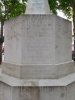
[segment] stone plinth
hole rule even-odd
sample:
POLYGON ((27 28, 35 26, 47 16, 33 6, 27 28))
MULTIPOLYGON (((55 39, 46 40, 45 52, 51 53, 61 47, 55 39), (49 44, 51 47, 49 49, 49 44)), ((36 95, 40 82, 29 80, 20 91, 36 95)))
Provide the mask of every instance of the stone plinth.
POLYGON ((5 22, 4 28, 5 40, 5 57, 4 62, 2 65, 2 73, 0 70, 0 100, 75 100, 75 69, 74 64, 72 61, 71 41, 71 22, 68 21, 56 16, 52 15, 49 14, 49 10, 48 1, 46 0, 28 0, 28 5, 26 11, 26 15, 23 15, 9 21, 5 22))
POLYGON ((39 65, 46 64, 44 65, 53 64, 57 64, 71 61, 72 60, 71 43, 72 39, 71 38, 71 22, 68 21, 56 16, 50 15, 24 15, 26 16, 21 16, 17 18, 6 22, 4 27, 5 39, 5 62, 8 63, 19 65, 28 65, 35 64, 39 65))
POLYGON ((2 74, 0 69, 0 100, 75 100, 75 73, 70 74, 62 78, 56 79, 21 79, 12 77, 8 75, 2 74))
POLYGON ((14 87, 8 85, 1 82, 0 83, 0 100, 75 100, 75 82, 67 86, 64 86, 60 87, 62 86, 56 87, 46 87, 48 86, 44 87, 34 87, 36 86, 32 87, 22 87, 24 86, 20 87, 22 86, 16 87, 12 86, 14 87))
POLYGON ((66 75, 75 71, 74 65, 73 64, 71 60, 72 60, 71 41, 71 22, 68 21, 56 16, 52 15, 23 15, 25 16, 21 16, 6 22, 4 27, 5 39, 5 58, 3 66, 2 64, 2 69, 3 73, 5 73, 11 75, 15 77, 22 78, 43 78, 57 78, 62 77, 66 75))

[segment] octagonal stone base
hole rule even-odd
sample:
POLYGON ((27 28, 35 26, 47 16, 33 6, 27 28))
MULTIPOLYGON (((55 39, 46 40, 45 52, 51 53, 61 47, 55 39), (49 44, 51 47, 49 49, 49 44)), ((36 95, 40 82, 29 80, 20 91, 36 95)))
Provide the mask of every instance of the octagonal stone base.
POLYGON ((4 73, 17 78, 24 79, 50 79, 59 78, 63 77, 67 75, 75 72, 75 67, 74 62, 68 62, 66 63, 59 64, 53 65, 17 65, 5 63, 2 64, 2 73, 4 73))
POLYGON ((5 57, 4 62, 2 66, 2 72, 11 76, 17 77, 23 79, 30 79, 28 78, 35 79, 40 79, 45 78, 43 79, 52 78, 57 78, 62 77, 71 73, 75 71, 75 69, 73 65, 72 59, 71 40, 72 40, 71 35, 71 22, 68 21, 57 16, 52 15, 48 14, 43 14, 35 15, 31 14, 33 15, 23 15, 11 20, 7 21, 4 26, 5 40, 5 57))
POLYGON ((58 64, 62 63, 69 62, 72 60, 72 52, 71 48, 72 44, 71 45, 72 39, 72 35, 71 22, 68 21, 59 17, 52 15, 48 14, 40 15, 35 15, 31 14, 33 15, 23 15, 11 20, 7 21, 4 26, 5 40, 5 55, 4 62, 6 63, 18 65, 51 65, 58 64))

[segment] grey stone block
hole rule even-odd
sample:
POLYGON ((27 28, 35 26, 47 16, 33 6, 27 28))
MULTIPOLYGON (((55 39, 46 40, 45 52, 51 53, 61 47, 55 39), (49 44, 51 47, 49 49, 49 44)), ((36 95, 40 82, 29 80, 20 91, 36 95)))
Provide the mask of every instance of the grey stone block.
POLYGON ((56 87, 12 87, 8 85, 1 82, 0 83, 0 100, 75 100, 75 82, 67 86, 61 87, 60 86, 56 87))
POLYGON ((73 64, 71 65, 69 65, 72 59, 71 42, 71 22, 68 21, 56 16, 48 14, 47 15, 43 14, 45 15, 23 15, 9 21, 5 22, 4 28, 5 38, 5 56, 4 63, 2 69, 3 72, 16 77, 25 78, 54 78, 63 77, 63 76, 75 71, 74 68, 73 64), (71 68, 70 67, 74 69, 70 70, 69 69, 71 68), (60 66, 59 68, 58 70, 58 66, 60 66), (64 65, 67 64, 66 66, 64 65), (64 67, 61 66, 63 65, 64 67), (59 73, 58 71, 59 69, 59 73))

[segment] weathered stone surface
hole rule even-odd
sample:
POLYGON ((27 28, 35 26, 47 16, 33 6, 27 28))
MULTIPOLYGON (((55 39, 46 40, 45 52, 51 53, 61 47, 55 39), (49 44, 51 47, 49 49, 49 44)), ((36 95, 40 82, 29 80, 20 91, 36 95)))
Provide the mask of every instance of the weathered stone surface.
POLYGON ((72 59, 71 42, 71 22, 68 21, 56 16, 52 15, 24 15, 26 16, 21 16, 6 22, 4 27, 5 39, 5 58, 4 63, 5 61, 6 65, 2 67, 3 72, 8 74, 14 76, 22 78, 54 78, 63 76, 75 71, 74 68, 73 64, 71 62, 72 66, 68 64, 70 63, 72 59), (73 68, 71 71, 70 68, 73 68), (58 70, 58 66, 60 66, 59 68, 58 70), (67 64, 66 66, 64 65, 67 64), (64 67, 61 66, 63 65, 64 67), (59 73, 58 71, 59 69, 59 73))
POLYGON ((3 63, 2 68, 2 72, 11 76, 12 76, 23 79, 50 79, 51 77, 51 79, 63 77, 67 75, 75 72, 75 67, 73 62, 67 62, 69 63, 65 63, 57 65, 17 65, 5 63, 3 63))
POLYGON ((3 60, 7 63, 16 64, 20 65, 23 64, 23 65, 28 64, 55 64, 67 62, 72 60, 71 43, 71 24, 70 22, 63 19, 59 17, 51 15, 24 15, 26 16, 21 16, 15 19, 9 21, 5 23, 4 29, 5 37, 5 60, 3 60))
POLYGON ((36 0, 32 0, 32 2, 28 1, 28 6, 26 12, 27 16, 21 16, 17 18, 5 23, 4 29, 5 37, 5 60, 2 66, 2 72, 4 73, 0 73, 0 100, 75 100, 75 74, 69 75, 68 74, 75 72, 75 70, 74 63, 70 61, 72 60, 71 55, 71 24, 70 22, 56 16, 50 15, 49 12, 48 2, 45 1, 47 0, 40 0, 42 1, 36 0), (30 14, 39 14, 37 15, 28 15, 30 14), (39 15, 42 14, 44 15, 39 15), (4 75, 7 74, 9 75, 4 75), (15 77, 10 77, 13 76, 15 77), (74 82, 73 84, 71 83, 74 82))
POLYGON ((71 23, 66 20, 63 19, 59 17, 56 17, 55 22, 55 63, 61 63, 66 61, 70 61, 72 58, 72 39, 70 38, 72 38, 71 34, 72 35, 71 27, 71 23))
POLYGON ((26 12, 24 13, 29 14, 50 14, 50 10, 48 2, 48 0, 28 0, 27 5, 26 12))
POLYGON ((40 100, 39 97, 39 88, 35 87, 12 87, 8 85, 1 82, 0 83, 0 100, 40 100))
POLYGON ((66 97, 67 97, 66 94, 66 87, 44 87, 40 88, 40 100, 67 100, 66 97))
POLYGON ((1 82, 0 83, 0 100, 75 100, 75 82, 69 85, 64 87, 59 87, 61 86, 57 87, 14 87, 8 86, 8 85, 1 82))

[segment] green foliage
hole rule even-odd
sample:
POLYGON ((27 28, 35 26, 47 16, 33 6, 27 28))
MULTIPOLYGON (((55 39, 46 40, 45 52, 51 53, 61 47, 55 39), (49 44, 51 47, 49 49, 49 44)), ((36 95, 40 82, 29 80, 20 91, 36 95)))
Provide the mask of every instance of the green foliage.
POLYGON ((57 12, 58 2, 55 0, 48 0, 50 6, 50 10, 55 14, 57 14, 57 12))
POLYGON ((0 20, 3 20, 1 19, 6 20, 12 18, 24 13, 26 8, 25 4, 26 0, 0 0, 0 20))
POLYGON ((67 17, 70 18, 73 16, 73 5, 75 2, 75 0, 49 0, 50 9, 52 12, 52 13, 56 14, 57 12, 57 10, 62 10, 67 17))

